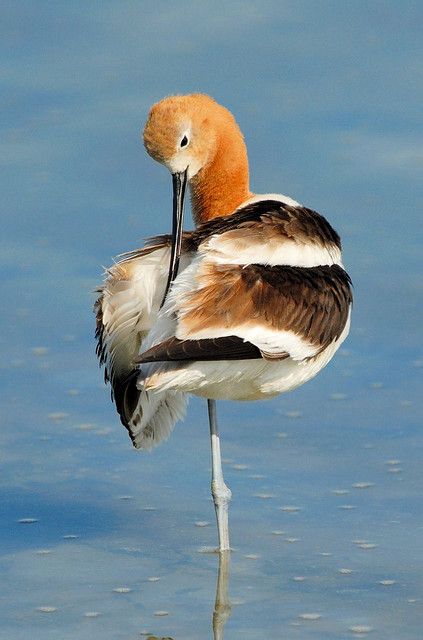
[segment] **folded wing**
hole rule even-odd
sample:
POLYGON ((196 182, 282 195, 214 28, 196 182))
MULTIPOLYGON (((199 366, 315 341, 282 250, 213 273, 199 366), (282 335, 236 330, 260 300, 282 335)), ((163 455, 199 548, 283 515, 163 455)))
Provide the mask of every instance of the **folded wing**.
POLYGON ((316 357, 341 336, 347 324, 352 300, 350 280, 342 265, 339 237, 324 218, 311 210, 272 201, 255 203, 224 219, 212 221, 185 237, 186 246, 196 253, 195 258, 174 283, 161 317, 175 317, 175 322, 167 336, 161 318, 146 344, 147 353, 142 354, 142 362, 181 360, 212 360, 256 358, 258 353, 266 359, 291 359, 298 361, 316 357))
POLYGON ((95 304, 97 349, 100 364, 104 366, 105 381, 111 383, 112 395, 122 422, 127 429, 134 445, 139 448, 150 448, 169 435, 174 423, 183 416, 186 404, 185 394, 179 393, 151 394, 137 389, 138 368, 135 360, 144 342, 156 320, 165 289, 170 259, 170 242, 165 238, 155 244, 123 256, 117 263, 107 270, 105 282, 98 290, 99 296, 95 304))

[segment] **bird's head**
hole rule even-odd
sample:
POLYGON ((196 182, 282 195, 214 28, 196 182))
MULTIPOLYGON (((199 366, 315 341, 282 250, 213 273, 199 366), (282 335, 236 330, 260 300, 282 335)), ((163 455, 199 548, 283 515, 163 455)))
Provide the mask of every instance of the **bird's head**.
POLYGON ((191 94, 172 96, 168 97, 153 105, 150 111, 143 133, 144 144, 147 151, 152 158, 166 166, 172 174, 186 172, 188 181, 192 178, 215 157, 219 139, 223 128, 227 127, 227 120, 235 122, 231 113, 206 94, 191 94))
MULTIPOLYGON (((195 201, 201 206, 209 205, 209 213, 213 202, 214 208, 213 215, 224 215, 231 212, 243 197, 235 195, 237 184, 241 182, 243 195, 248 192, 248 160, 243 136, 231 112, 206 94, 190 94, 166 97, 151 107, 143 133, 144 146, 151 157, 168 168, 172 175, 173 183, 173 227, 172 238, 173 250, 172 255, 176 255, 176 267, 171 265, 170 282, 176 274, 180 248, 184 197, 186 183, 191 181, 191 188, 195 201), (226 208, 217 199, 226 190, 226 208)), ((211 217, 198 215, 194 218, 199 222, 211 217)))

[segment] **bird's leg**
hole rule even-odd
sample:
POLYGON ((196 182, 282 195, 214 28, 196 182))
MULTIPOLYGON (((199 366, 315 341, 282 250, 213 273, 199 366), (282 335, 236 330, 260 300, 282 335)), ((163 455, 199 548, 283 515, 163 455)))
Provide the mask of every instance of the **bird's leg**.
POLYGON ((230 562, 230 551, 224 551, 219 554, 219 564, 216 591, 215 605, 213 615, 213 634, 214 640, 223 640, 224 634, 224 627, 231 614, 231 607, 229 599, 228 589, 230 562))
POLYGON ((229 550, 228 507, 231 497, 231 491, 226 485, 223 477, 220 448, 220 443, 216 415, 216 401, 208 399, 208 409, 210 430, 211 442, 212 464, 212 474, 211 489, 214 502, 217 521, 219 540, 219 550, 220 552, 229 550))

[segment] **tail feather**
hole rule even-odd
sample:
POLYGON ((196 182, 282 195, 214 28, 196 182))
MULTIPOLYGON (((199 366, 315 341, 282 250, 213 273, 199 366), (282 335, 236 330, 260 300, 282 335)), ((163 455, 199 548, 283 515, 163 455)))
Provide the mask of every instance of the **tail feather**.
POLYGON ((135 448, 149 450, 168 438, 176 422, 185 416, 187 402, 187 395, 177 391, 165 391, 161 392, 149 391, 137 388, 137 380, 139 376, 139 370, 134 370, 127 379, 114 385, 114 398, 122 423, 126 428, 135 448))

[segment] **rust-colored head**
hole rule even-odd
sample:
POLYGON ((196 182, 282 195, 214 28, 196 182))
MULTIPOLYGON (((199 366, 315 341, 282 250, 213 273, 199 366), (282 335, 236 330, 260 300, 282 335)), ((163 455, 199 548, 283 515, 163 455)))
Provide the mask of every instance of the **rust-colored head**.
POLYGON ((151 108, 145 127, 143 136, 145 148, 151 157, 164 165, 174 174, 187 170, 187 177, 190 183, 194 217, 197 223, 221 215, 229 214, 250 195, 248 188, 248 164, 246 148, 242 134, 231 112, 206 94, 191 94, 166 97, 151 108))
POLYGON ((165 165, 173 173, 183 171, 188 167, 188 179, 192 178, 214 155, 216 143, 216 120, 224 114, 230 116, 229 112, 218 104, 209 96, 200 94, 193 94, 182 96, 170 96, 152 106, 144 130, 144 144, 148 153, 152 158, 165 165))

